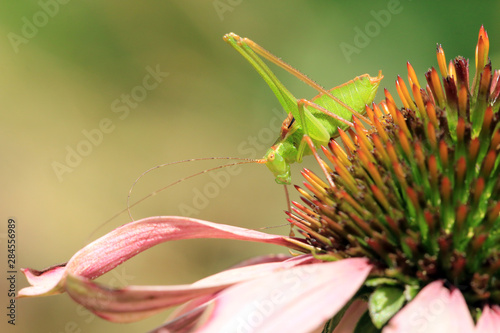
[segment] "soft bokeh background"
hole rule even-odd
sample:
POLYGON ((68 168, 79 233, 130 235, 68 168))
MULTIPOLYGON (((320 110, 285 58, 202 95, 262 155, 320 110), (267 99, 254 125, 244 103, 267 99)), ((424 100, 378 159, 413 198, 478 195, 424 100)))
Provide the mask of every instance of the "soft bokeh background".
MULTIPOLYGON (((382 68, 385 78, 382 85, 392 88, 397 74, 406 75, 406 60, 411 62, 422 80, 424 71, 435 64, 435 44, 442 43, 448 58, 459 54, 473 59, 478 30, 483 23, 490 36, 492 62, 498 66, 499 2, 442 1, 433 3, 416 1, 286 1, 197 1, 85 2, 69 1, 54 8, 55 0, 0 2, 0 47, 1 165, 1 268, 6 271, 6 220, 13 216, 17 223, 17 267, 41 268, 65 261, 86 242, 127 221, 126 214, 90 234, 114 214, 124 208, 128 189, 140 173, 157 164, 196 157, 224 156, 249 157, 237 147, 249 143, 249 136, 260 137, 258 156, 264 155, 270 124, 285 118, 272 110, 281 108, 268 87, 240 55, 222 41, 222 34, 232 31, 251 38, 328 88, 335 86, 363 73, 375 75, 382 68), (59 180, 53 168, 53 162, 65 163, 67 147, 74 149, 86 138, 82 132, 96 129, 105 117, 115 126, 70 173, 63 173, 59 180), (114 101, 142 84, 148 66, 170 74, 123 120, 113 110, 114 101), (393 5, 399 10, 358 51, 346 58, 340 47, 341 43, 354 44, 357 29, 373 26, 374 14, 393 5), (9 39, 13 33, 22 36, 23 26, 35 20, 40 27, 21 44, 14 46, 9 39), (41 4, 46 4, 53 15, 44 23, 41 4)), ((113 286, 132 284, 174 284, 189 283, 255 255, 287 251, 274 247, 239 242, 191 240, 164 244, 142 254, 99 280, 113 286)), ((263 165, 247 165, 212 197, 193 216, 217 222, 252 228, 268 227, 284 223, 285 200, 282 188, 276 185, 271 174, 263 165)), ((165 316, 161 314, 139 323, 124 325, 108 323, 82 310, 65 295, 47 298, 17 300, 17 326, 6 325, 7 287, 3 277, 0 283, 1 326, 17 332, 143 332, 160 324, 165 316)), ((133 209, 134 218, 156 215, 181 214, 180 206, 198 208, 193 204, 194 192, 204 190, 215 180, 205 175, 174 186, 133 209)), ((138 184, 133 200, 176 180, 217 164, 198 162, 157 170, 138 184)), ((297 97, 312 97, 316 93, 292 76, 276 68, 277 74, 297 97)), ((18 289, 26 285, 25 278, 17 274, 18 289)), ((267 231, 286 234, 289 229, 281 227, 267 231)), ((296 167, 293 178, 299 184, 300 176, 296 167)))

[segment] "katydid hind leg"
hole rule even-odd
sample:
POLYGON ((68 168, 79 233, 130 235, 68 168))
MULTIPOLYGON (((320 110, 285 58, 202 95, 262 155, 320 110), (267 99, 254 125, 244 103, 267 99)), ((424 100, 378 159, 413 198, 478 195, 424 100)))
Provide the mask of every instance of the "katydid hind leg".
POLYGON ((269 68, 246 44, 241 42, 241 37, 233 33, 231 33, 224 36, 224 40, 228 43, 246 59, 254 68, 269 86, 287 113, 290 113, 292 109, 296 108, 296 98, 284 86, 269 68))
MULTIPOLYGON (((360 114, 327 91, 305 75, 272 54, 248 38, 242 38, 232 32, 224 36, 224 40, 231 44, 234 48, 246 58, 265 80, 271 88, 287 112, 292 113, 295 119, 300 121, 300 124, 305 131, 314 141, 326 144, 327 140, 337 132, 336 128, 326 128, 306 109, 302 111, 298 110, 297 103, 295 99, 276 77, 274 74, 261 59, 259 55, 283 68, 310 85, 321 93, 327 95, 341 105, 360 118, 369 123, 371 121, 360 114), (291 106, 292 102, 296 105, 291 106)), ((352 123, 340 116, 313 102, 307 101, 306 105, 314 108, 345 125, 352 127, 352 123)), ((301 162, 306 146, 301 145, 297 160, 301 162)))
POLYGON ((330 92, 303 73, 301 72, 267 50, 262 47, 258 44, 247 38, 242 38, 242 42, 249 46, 254 52, 278 66, 282 68, 316 90, 321 94, 326 95, 339 104, 343 107, 349 110, 351 113, 369 124, 371 124, 370 120, 335 96, 330 92))

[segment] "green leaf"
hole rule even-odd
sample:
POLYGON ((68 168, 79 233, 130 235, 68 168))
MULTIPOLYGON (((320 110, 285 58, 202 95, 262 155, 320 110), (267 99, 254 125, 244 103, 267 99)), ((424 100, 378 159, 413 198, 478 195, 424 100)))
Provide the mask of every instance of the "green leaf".
POLYGON ((404 292, 401 288, 390 286, 380 286, 369 296, 368 307, 371 319, 376 327, 380 328, 396 313, 401 309, 406 300, 404 292))
POLYGON ((382 331, 376 327, 375 326, 371 319, 368 311, 366 311, 363 315, 358 322, 354 331, 354 333, 379 333, 382 331))

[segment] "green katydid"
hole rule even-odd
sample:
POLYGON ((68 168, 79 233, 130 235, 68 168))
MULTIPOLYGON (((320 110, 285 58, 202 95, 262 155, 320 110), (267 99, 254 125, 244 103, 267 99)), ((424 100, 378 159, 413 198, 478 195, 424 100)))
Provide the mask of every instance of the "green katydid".
POLYGON ((246 38, 242 38, 232 32, 224 36, 224 40, 227 42, 249 61, 270 87, 289 116, 283 124, 280 136, 275 143, 267 152, 260 163, 265 163, 274 175, 277 184, 291 184, 290 164, 301 161, 304 155, 312 154, 311 140, 315 146, 326 145, 330 139, 339 136, 338 128, 344 129, 352 125, 351 121, 353 114, 368 122, 362 115, 365 109, 365 105, 372 103, 381 80, 383 76, 379 73, 378 77, 373 78, 367 75, 360 76, 342 85, 327 91, 303 74, 252 41, 246 38), (283 85, 256 53, 283 68, 314 88, 320 93, 310 101, 303 99, 297 100, 283 85), (311 138, 305 141, 304 138, 311 138))
MULTIPOLYGON (((129 191, 126 210, 133 221, 130 208, 172 186, 193 177, 213 170, 235 165, 249 163, 266 164, 275 177, 277 183, 286 185, 291 183, 290 164, 302 161, 303 156, 313 154, 316 146, 326 145, 330 139, 337 137, 339 133, 338 128, 343 129, 354 126, 351 122, 354 115, 366 122, 371 122, 363 116, 365 109, 365 105, 372 103, 382 77, 381 73, 375 78, 365 74, 328 91, 297 70, 249 39, 240 37, 233 33, 229 33, 222 38, 244 56, 262 77, 272 90, 288 115, 284 121, 278 139, 268 150, 262 159, 255 159, 220 157, 215 157, 192 159, 167 163, 156 166, 142 173, 135 181, 129 191), (153 170, 170 165, 202 160, 221 160, 219 159, 238 161, 202 171, 176 181, 154 192, 129 205, 132 190, 141 178, 153 170), (302 99, 298 100, 288 91, 258 55, 283 68, 319 92, 317 96, 310 100, 302 99)), ((109 222, 124 211, 118 213, 105 223, 109 222)))

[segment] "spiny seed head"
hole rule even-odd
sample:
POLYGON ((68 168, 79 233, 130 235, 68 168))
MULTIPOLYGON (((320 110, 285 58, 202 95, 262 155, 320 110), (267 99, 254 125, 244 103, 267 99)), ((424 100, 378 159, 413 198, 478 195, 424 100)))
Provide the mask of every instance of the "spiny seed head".
POLYGON ((426 86, 421 86, 412 66, 408 63, 409 86, 398 76, 395 87, 404 107, 398 108, 392 96, 385 89, 385 101, 367 108, 367 114, 374 125, 367 129, 356 119, 352 135, 339 131, 345 149, 333 140, 323 151, 332 171, 329 175, 336 186, 329 186, 309 170, 304 170, 306 190, 299 188, 304 204, 295 203, 288 220, 297 227, 309 245, 315 248, 315 254, 331 258, 368 257, 377 268, 372 274, 391 278, 401 284, 422 287, 434 280, 442 279, 459 288, 472 308, 486 302, 500 304, 500 165, 500 127, 499 120, 500 70, 493 70, 488 55, 489 41, 485 30, 481 26, 476 51, 476 70, 469 85, 469 61, 460 56, 447 64, 442 46, 437 47, 438 70, 432 68, 425 73, 426 86))

